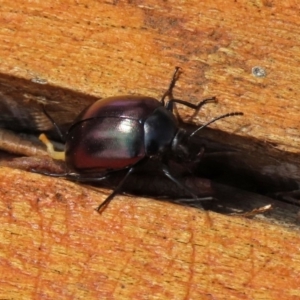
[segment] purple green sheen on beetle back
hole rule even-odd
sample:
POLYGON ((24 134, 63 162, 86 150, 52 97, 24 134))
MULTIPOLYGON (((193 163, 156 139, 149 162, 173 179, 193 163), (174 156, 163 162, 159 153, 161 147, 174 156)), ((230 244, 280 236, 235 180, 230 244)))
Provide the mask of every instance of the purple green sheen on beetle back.
POLYGON ((177 122, 173 114, 165 109, 161 102, 151 97, 139 96, 132 96, 128 95, 108 98, 99 100, 87 108, 78 116, 69 130, 67 136, 65 149, 66 153, 66 162, 70 170, 82 173, 106 172, 106 171, 122 169, 135 164, 146 156, 150 156, 164 151, 166 147, 169 147, 177 130, 177 122))

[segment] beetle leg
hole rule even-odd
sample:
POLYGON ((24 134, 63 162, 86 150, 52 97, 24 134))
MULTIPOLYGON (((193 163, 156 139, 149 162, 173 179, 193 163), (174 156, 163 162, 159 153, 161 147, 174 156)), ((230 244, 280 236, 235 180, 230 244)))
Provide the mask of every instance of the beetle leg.
POLYGON ((165 106, 165 99, 167 96, 171 96, 169 97, 172 98, 172 91, 175 85, 177 80, 178 80, 179 76, 180 67, 175 67, 175 70, 173 75, 171 81, 167 90, 163 95, 161 99, 162 104, 165 106))
POLYGON ((48 176, 53 177, 64 177, 68 179, 70 178, 68 176, 71 174, 67 173, 51 173, 45 172, 35 169, 30 169, 30 172, 34 173, 48 176))
POLYGON ((123 185, 126 180, 133 171, 134 171, 135 167, 131 167, 127 172, 125 176, 123 178, 119 183, 118 185, 110 195, 97 207, 96 211, 99 213, 101 213, 107 206, 117 193, 119 192, 123 185))
MULTIPOLYGON (((145 164, 148 160, 147 156, 146 158, 145 158, 134 165, 128 169, 127 173, 125 175, 111 194, 97 207, 96 211, 100 213, 103 211, 114 197, 121 189, 124 183, 127 179, 135 170, 139 166, 145 164)), ((111 174, 109 174, 105 177, 107 177, 111 174)), ((81 179, 80 180, 81 182, 81 179)))
POLYGON ((60 137, 62 142, 65 142, 65 138, 60 129, 54 120, 48 113, 46 110, 44 105, 42 105, 42 108, 44 113, 51 122, 57 133, 60 137))
POLYGON ((112 174, 107 173, 100 177, 86 177, 81 174, 73 173, 67 173, 63 175, 66 179, 74 181, 83 182, 91 182, 89 183, 101 181, 106 179, 112 174))
POLYGON ((205 147, 203 146, 199 149, 201 150, 197 153, 196 158, 197 159, 193 160, 193 163, 197 163, 201 161, 204 155, 205 151, 205 147))
MULTIPOLYGON (((201 198, 197 197, 198 196, 187 187, 185 185, 175 178, 173 176, 170 172, 168 167, 166 166, 168 165, 163 164, 162 169, 163 173, 172 181, 179 187, 181 188, 191 195, 193 199, 198 201, 199 200, 211 200, 214 198, 212 197, 205 197, 201 198)), ((203 206, 200 204, 199 202, 199 206, 203 206)))
POLYGON ((72 181, 83 182, 91 182, 89 183, 101 181, 107 179, 111 174, 109 173, 105 174, 101 177, 85 177, 81 174, 75 173, 50 173, 41 171, 34 169, 29 170, 34 173, 45 175, 53 177, 63 177, 67 179, 72 181))
POLYGON ((172 99, 167 102, 165 106, 167 110, 173 112, 174 107, 174 103, 178 103, 193 109, 196 111, 192 117, 192 118, 198 113, 202 106, 206 104, 207 103, 216 103, 217 101, 216 97, 212 97, 203 100, 197 104, 193 104, 189 102, 183 100, 177 99, 172 99))

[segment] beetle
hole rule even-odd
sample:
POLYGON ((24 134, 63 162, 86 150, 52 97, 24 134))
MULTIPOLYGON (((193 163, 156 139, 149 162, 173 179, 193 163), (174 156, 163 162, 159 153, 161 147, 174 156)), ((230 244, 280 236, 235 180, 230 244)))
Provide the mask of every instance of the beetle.
MULTIPOLYGON (((190 144, 191 137, 203 128, 220 119, 244 114, 240 112, 230 113, 217 117, 196 129, 192 134, 188 134, 186 130, 180 127, 178 121, 173 112, 175 103, 189 107, 197 113, 204 104, 216 101, 215 97, 205 99, 197 104, 193 104, 183 100, 172 98, 172 91, 179 76, 180 68, 176 67, 168 89, 163 95, 160 101, 152 97, 137 95, 131 95, 115 96, 98 100, 83 110, 73 122, 67 132, 65 139, 65 150, 62 156, 54 150, 47 140, 44 134, 39 138, 48 146, 48 151, 53 158, 65 158, 68 173, 60 174, 43 173, 51 176, 64 177, 70 180, 85 182, 95 182, 103 180, 116 173, 126 171, 124 176, 110 195, 98 206, 97 211, 101 212, 121 189, 129 176, 137 169, 151 159, 159 159, 161 163, 161 170, 166 177, 190 194, 193 199, 206 200, 207 198, 198 198, 196 194, 173 176, 168 166, 168 161, 172 159, 179 162, 185 162, 198 161, 203 151, 192 151, 190 144), (166 102, 166 97, 171 98, 166 102)), ((51 116, 44 110, 45 113, 52 122, 62 137, 63 136, 51 116)))

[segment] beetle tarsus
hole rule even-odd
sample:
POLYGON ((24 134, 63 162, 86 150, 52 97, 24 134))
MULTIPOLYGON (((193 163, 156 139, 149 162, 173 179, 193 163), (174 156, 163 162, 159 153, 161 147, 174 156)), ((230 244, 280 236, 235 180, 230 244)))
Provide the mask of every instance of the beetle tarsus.
POLYGON ((114 197, 116 195, 115 191, 111 193, 96 209, 96 210, 100 215, 103 212, 110 202, 114 197))

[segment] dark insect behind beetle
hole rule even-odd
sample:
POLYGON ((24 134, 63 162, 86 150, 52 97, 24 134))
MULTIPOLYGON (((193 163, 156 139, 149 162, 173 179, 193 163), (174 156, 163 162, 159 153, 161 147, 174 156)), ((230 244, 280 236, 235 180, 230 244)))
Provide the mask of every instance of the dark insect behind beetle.
POLYGON ((62 138, 65 142, 65 152, 55 152, 45 135, 41 135, 41 140, 48 145, 50 155, 54 158, 65 159, 68 172, 63 174, 41 173, 51 176, 64 177, 70 180, 82 182, 98 182, 104 180, 117 173, 126 172, 113 191, 98 207, 96 211, 101 212, 109 203, 117 193, 121 191, 126 179, 148 161, 154 159, 160 161, 160 168, 163 174, 172 181, 180 188, 184 190, 195 200, 208 200, 208 198, 198 198, 195 192, 187 187, 170 173, 169 164, 170 160, 181 163, 188 162, 199 162, 203 153, 203 147, 196 152, 191 146, 191 137, 203 128, 220 119, 244 114, 240 112, 230 113, 217 117, 198 128, 189 135, 185 129, 180 127, 177 119, 173 113, 175 103, 189 107, 197 113, 204 104, 216 101, 215 97, 206 99, 195 105, 190 102, 172 98, 172 92, 179 75, 180 68, 176 67, 168 89, 163 95, 160 101, 151 97, 136 95, 130 95, 116 96, 103 99, 97 101, 82 111, 74 121, 68 130, 65 139, 58 127, 51 117, 45 112, 62 138), (167 96, 169 100, 165 101, 167 96))

